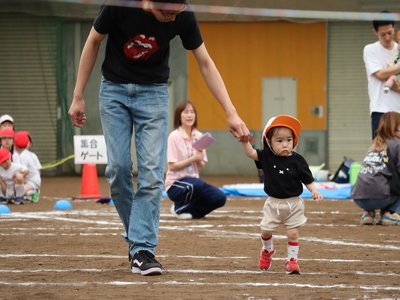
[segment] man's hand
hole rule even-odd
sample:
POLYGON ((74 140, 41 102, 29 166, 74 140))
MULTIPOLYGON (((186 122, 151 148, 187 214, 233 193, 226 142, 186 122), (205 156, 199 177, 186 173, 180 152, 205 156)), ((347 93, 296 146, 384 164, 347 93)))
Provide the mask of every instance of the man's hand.
POLYGON ((69 110, 68 113, 72 121, 73 125, 79 128, 82 128, 85 124, 87 120, 85 112, 85 102, 83 98, 78 99, 77 97, 74 97, 69 110))
POLYGON ((400 93, 400 80, 398 77, 394 80, 393 85, 391 89, 396 92, 400 93))
POLYGON ((232 135, 236 138, 241 142, 247 142, 250 138, 250 133, 246 125, 237 114, 228 117, 227 120, 228 126, 232 135))

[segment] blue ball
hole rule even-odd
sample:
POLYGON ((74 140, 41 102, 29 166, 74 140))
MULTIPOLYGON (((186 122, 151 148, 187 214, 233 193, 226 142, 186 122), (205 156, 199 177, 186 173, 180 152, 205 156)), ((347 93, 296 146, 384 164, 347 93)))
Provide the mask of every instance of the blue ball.
POLYGON ((11 211, 7 205, 0 205, 0 214, 7 214, 11 213, 11 211))
POLYGON ((111 199, 109 202, 110 207, 111 206, 115 206, 114 201, 111 199))
POLYGON ((69 210, 73 209, 73 207, 69 200, 63 199, 59 199, 55 204, 53 208, 56 210, 69 210))

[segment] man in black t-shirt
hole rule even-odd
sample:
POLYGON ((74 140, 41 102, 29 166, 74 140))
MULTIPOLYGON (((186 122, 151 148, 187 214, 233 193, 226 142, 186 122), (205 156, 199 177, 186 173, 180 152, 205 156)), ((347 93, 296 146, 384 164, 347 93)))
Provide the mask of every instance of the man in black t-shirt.
POLYGON ((167 82, 169 75, 168 63, 170 48, 169 43, 175 36, 179 36, 185 49, 192 51, 206 84, 225 112, 230 131, 238 140, 245 141, 249 139, 249 130, 239 116, 229 96, 222 79, 203 42, 194 13, 188 9, 185 0, 158 0, 159 4, 149 0, 132 1, 133 7, 103 6, 92 27, 82 52, 72 101, 69 111, 73 124, 78 127, 83 127, 86 122, 84 91, 97 57, 99 48, 103 40, 107 37, 106 52, 102 68, 102 80, 100 90, 100 116, 107 149, 108 163, 106 170, 106 175, 110 185, 111 196, 125 228, 131 263, 132 272, 144 275, 153 275, 162 274, 163 268, 153 255, 158 242, 158 229, 166 153, 166 144, 168 133, 168 105, 167 82), (131 140, 134 129, 138 171, 138 186, 135 193, 132 182, 131 140))

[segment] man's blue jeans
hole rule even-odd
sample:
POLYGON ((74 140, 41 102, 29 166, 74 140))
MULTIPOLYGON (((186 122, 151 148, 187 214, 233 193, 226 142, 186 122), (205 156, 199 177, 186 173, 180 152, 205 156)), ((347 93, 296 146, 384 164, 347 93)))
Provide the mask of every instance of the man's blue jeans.
POLYGON ((103 78, 100 89, 100 116, 107 149, 108 162, 105 173, 110 186, 110 192, 116 208, 126 230, 130 252, 133 256, 138 250, 147 250, 153 253, 158 241, 158 231, 165 165, 168 130, 168 93, 166 84, 120 84, 111 82, 103 78), (137 191, 134 190, 132 169, 131 142, 133 131, 135 135, 138 174, 137 191))

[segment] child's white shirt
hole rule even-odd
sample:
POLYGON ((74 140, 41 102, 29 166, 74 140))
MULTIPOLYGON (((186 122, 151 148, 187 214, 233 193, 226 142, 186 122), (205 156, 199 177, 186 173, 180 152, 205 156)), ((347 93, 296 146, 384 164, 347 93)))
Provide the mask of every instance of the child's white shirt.
POLYGON ((26 172, 28 169, 24 166, 14 162, 12 162, 10 166, 7 170, 0 166, 0 176, 7 185, 7 186, 10 185, 14 184, 14 176, 19 172, 26 172))
POLYGON ((14 151, 13 156, 13 162, 17 163, 27 168, 28 170, 28 174, 25 179, 26 182, 34 183, 35 187, 36 188, 40 188, 41 183, 41 179, 40 170, 42 167, 40 162, 36 154, 27 149, 26 149, 21 152, 14 151))

